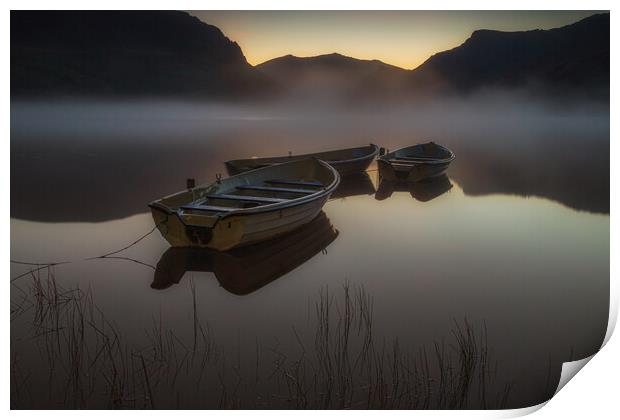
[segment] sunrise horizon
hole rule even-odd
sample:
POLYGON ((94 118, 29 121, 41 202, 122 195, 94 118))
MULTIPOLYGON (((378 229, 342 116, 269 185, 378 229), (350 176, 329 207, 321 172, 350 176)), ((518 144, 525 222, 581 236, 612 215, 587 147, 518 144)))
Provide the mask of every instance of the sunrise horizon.
POLYGON ((580 10, 576 11, 406 11, 396 12, 338 11, 310 11, 188 11, 204 23, 218 27, 225 36, 239 45, 248 63, 255 67, 274 59, 287 56, 306 58, 335 54, 359 60, 377 61, 406 70, 414 70, 435 54, 457 47, 467 40, 476 30, 490 30, 506 32, 553 29, 571 24, 601 12, 580 10))

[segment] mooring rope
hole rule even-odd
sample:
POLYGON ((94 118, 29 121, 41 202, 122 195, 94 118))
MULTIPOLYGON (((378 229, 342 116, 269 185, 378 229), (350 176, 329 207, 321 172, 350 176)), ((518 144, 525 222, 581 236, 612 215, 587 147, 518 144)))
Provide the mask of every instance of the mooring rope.
POLYGON ((94 257, 86 258, 86 260, 89 260, 101 258, 105 258, 111 255, 119 253, 132 247, 153 233, 158 227, 156 224, 149 232, 143 235, 133 242, 126 246, 115 251, 110 252, 102 255, 94 257))
MULTIPOLYGON (((78 260, 71 261, 49 262, 44 262, 46 263, 24 261, 11 259, 10 262, 16 264, 23 265, 36 266, 36 267, 11 279, 10 282, 12 283, 16 280, 41 269, 49 268, 49 267, 81 261, 89 261, 97 259, 102 259, 106 258, 111 259, 116 259, 130 261, 155 269, 155 267, 149 264, 127 257, 117 256, 113 256, 134 246, 152 234, 158 228, 159 224, 157 224, 148 232, 144 234, 134 241, 127 245, 117 250, 98 256, 90 257, 78 260)), ((165 223, 166 221, 160 223, 165 223)))
POLYGON ((11 259, 10 262, 16 264, 24 265, 41 266, 50 266, 54 265, 65 264, 71 262, 71 261, 52 262, 44 263, 40 263, 20 261, 11 259))

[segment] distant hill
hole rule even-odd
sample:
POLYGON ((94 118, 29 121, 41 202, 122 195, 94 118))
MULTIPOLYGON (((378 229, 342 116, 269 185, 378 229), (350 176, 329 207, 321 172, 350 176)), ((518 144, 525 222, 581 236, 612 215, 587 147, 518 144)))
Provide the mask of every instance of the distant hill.
POLYGON ((290 55, 270 60, 256 66, 257 70, 282 86, 282 92, 289 97, 308 99, 360 99, 378 97, 393 97, 400 94, 403 84, 407 82, 409 72, 401 68, 387 64, 378 60, 361 60, 334 53, 310 57, 298 57, 290 55))
POLYGON ((563 89, 576 89, 594 95, 608 95, 610 70, 610 14, 597 14, 567 26, 549 30, 536 30, 520 32, 504 32, 488 30, 477 30, 461 46, 434 55, 412 72, 411 82, 415 88, 435 92, 470 92, 480 88, 495 87, 513 88, 530 87, 551 91, 559 91, 563 89))
POLYGON ((270 85, 247 62, 239 46, 224 36, 219 29, 183 12, 167 11, 11 11, 11 95, 46 95, 69 94, 102 95, 170 95, 227 97, 252 94, 268 90, 270 85))

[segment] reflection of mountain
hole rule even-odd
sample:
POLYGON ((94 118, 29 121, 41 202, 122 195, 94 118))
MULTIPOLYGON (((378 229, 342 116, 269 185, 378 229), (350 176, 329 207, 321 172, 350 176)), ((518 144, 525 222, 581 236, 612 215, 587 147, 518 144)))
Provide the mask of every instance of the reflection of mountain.
POLYGON ((447 175, 442 176, 418 182, 394 182, 382 179, 375 195, 375 199, 380 200, 384 200, 388 198, 395 192, 409 192, 413 198, 421 202, 426 202, 438 197, 450 190, 452 185, 447 175))
POLYGON ((266 87, 266 82, 247 62, 239 46, 224 36, 218 28, 204 23, 184 12, 164 11, 11 11, 11 94, 43 96, 52 94, 121 95, 160 95, 230 97, 255 93, 266 87))
MULTIPOLYGON (((126 146, 82 146, 79 139, 59 140, 59 145, 49 149, 54 142, 22 142, 11 148, 11 191, 10 210, 12 218, 48 222, 95 222, 118 219, 145 212, 145 202, 183 188, 187 177, 195 177, 201 182, 213 180, 216 172, 224 171, 221 162, 232 156, 210 146, 211 142, 185 142, 173 144, 164 143, 149 146, 148 159, 144 159, 145 151, 140 143, 134 144, 133 137, 127 137, 126 146)), ((533 195, 550 199, 575 209, 603 213, 609 213, 609 141, 594 134, 571 139, 562 138, 561 142, 555 141, 554 136, 520 140, 511 138, 496 148, 478 144, 469 138, 460 145, 455 142, 451 144, 458 158, 450 168, 450 176, 468 195, 503 194, 533 195), (559 151, 560 143, 569 145, 559 151)), ((374 194, 374 186, 366 174, 351 179, 343 178, 338 190, 332 195, 333 199, 350 196, 374 194)), ((237 139, 227 136, 228 143, 244 154, 244 137, 237 139)))
POLYGON ((162 143, 145 148, 135 136, 120 137, 120 142, 109 134, 101 138, 101 133, 94 132, 90 142, 81 142, 78 138, 70 140, 54 137, 47 142, 20 143, 11 150, 11 217, 35 221, 54 222, 97 222, 119 219, 147 211, 146 203, 169 193, 185 188, 185 178, 194 177, 203 182, 215 179, 215 172, 221 172, 221 161, 213 157, 214 153, 208 144, 197 144, 162 143))
POLYGON ((245 295, 253 292, 268 284, 296 268, 326 248, 339 235, 323 212, 321 213, 312 222, 287 235, 254 245, 225 252, 221 252, 192 248, 169 248, 162 256, 157 265, 152 287, 156 289, 164 289, 178 283, 187 271, 213 272, 222 286, 232 294, 245 295))
POLYGON ((539 145, 536 153, 532 153, 525 147, 526 152, 517 154, 498 151, 464 148, 454 151, 460 157, 449 173, 467 195, 477 196, 493 194, 514 194, 522 196, 538 196, 559 202, 571 208, 598 213, 609 213, 610 207, 609 184, 610 164, 609 155, 605 147, 609 148, 609 143, 592 139, 592 145, 564 147, 559 153, 556 147, 539 145))
MULTIPOLYGON (((185 188, 185 178, 197 177, 199 181, 215 180, 215 172, 222 172, 222 159, 218 160, 215 152, 206 143, 197 146, 175 145, 151 147, 148 161, 144 160, 144 150, 140 147, 102 148, 95 153, 69 153, 61 145, 58 151, 43 151, 37 145, 22 156, 13 149, 11 159, 11 191, 10 210, 12 218, 48 222, 99 222, 123 218, 147 211, 146 203, 158 197, 185 188)), ((339 187, 332 195, 332 199, 358 195, 371 195, 375 190, 369 176, 365 173, 342 178, 339 187)))

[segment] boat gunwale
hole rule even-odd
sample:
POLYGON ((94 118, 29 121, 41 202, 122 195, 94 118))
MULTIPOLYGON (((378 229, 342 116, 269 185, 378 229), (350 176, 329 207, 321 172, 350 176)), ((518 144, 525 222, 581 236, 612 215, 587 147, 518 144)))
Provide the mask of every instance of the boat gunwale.
MULTIPOLYGON (((375 157, 379 154, 379 146, 376 145, 371 143, 370 146, 375 148, 374 149, 371 153, 370 153, 366 155, 359 157, 343 160, 326 160, 327 163, 342 164, 361 161, 371 158, 371 159, 375 157)), ((361 147, 357 147, 359 148, 353 148, 350 150, 361 148, 361 147)), ((368 146, 364 146, 362 147, 367 147, 368 146)), ((346 150, 348 149, 344 149, 342 150, 346 150)))
MULTIPOLYGON (((334 176, 334 180, 327 186, 311 194, 296 198, 291 199, 281 203, 274 203, 248 208, 241 208, 233 210, 224 214, 220 213, 208 214, 209 217, 217 218, 216 223, 223 219, 234 216, 246 216, 268 212, 276 211, 309 203, 318 199, 324 196, 329 196, 338 186, 340 182, 340 175, 337 170, 325 161, 314 158, 305 158, 308 159, 314 159, 319 164, 331 171, 334 176)), ((180 208, 175 210, 161 203, 162 200, 180 193, 180 191, 153 201, 147 205, 150 207, 161 210, 169 215, 176 214, 181 222, 185 225, 192 225, 185 222, 182 216, 184 213, 180 208)), ((291 162, 287 162, 271 165, 265 168, 259 168, 229 177, 229 178, 245 176, 255 171, 260 171, 277 166, 289 164, 300 160, 296 160, 291 162)), ((213 184, 209 184, 200 188, 206 188, 213 184)))
MULTIPOLYGON (((375 158, 379 153, 380 147, 375 144, 371 143, 367 146, 359 146, 350 148, 329 150, 327 151, 315 153, 310 153, 294 156, 282 156, 262 157, 230 160, 225 162, 226 165, 236 166, 236 163, 243 162, 260 161, 272 159, 289 158, 293 161, 311 158, 324 161, 325 163, 336 165, 361 161, 375 158), (362 156, 349 159, 339 160, 334 160, 322 159, 314 156, 318 155, 341 151, 344 152, 365 148, 367 147, 372 147, 373 149, 371 153, 362 156)), ((287 163, 287 162, 273 163, 270 166, 278 164, 287 163)), ((243 173, 249 172, 248 170, 243 173)))
POLYGON ((444 164, 452 162, 455 158, 455 154, 449 148, 435 143, 435 147, 436 146, 448 152, 450 156, 443 158, 437 158, 436 160, 425 162, 411 162, 411 164, 401 163, 395 163, 391 162, 391 158, 397 158, 396 153, 400 151, 418 146, 419 144, 408 146, 403 147, 395 150, 387 154, 378 157, 377 160, 380 160, 385 163, 388 163, 390 166, 395 165, 406 167, 410 167, 426 165, 437 165, 444 164))

